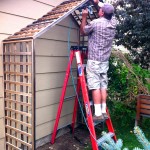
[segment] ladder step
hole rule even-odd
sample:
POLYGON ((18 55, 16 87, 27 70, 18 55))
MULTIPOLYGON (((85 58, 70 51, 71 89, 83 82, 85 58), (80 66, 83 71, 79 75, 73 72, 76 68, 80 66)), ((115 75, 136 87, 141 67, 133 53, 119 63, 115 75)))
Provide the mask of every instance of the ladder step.
POLYGON ((114 135, 114 133, 110 132, 108 133, 97 140, 97 143, 100 147, 101 143, 102 143, 106 141, 107 137, 113 137, 114 135))
POLYGON ((97 124, 98 126, 98 124, 106 122, 105 121, 104 119, 103 121, 93 122, 95 127, 97 124))
MULTIPOLYGON (((99 121, 93 121, 94 126, 96 126, 100 124, 100 123, 104 123, 106 119, 99 121)), ((87 122, 87 119, 86 120, 87 122)))
POLYGON ((74 96, 69 96, 64 98, 64 100, 66 100, 71 99, 76 97, 76 95, 72 95, 74 96))

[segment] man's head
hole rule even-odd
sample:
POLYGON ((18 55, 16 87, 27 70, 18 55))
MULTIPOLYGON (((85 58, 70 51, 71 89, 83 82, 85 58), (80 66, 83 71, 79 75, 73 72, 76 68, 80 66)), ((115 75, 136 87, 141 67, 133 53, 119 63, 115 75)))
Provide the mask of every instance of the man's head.
POLYGON ((98 5, 100 7, 99 14, 100 17, 104 17, 109 20, 111 20, 112 17, 114 13, 114 8, 111 4, 107 3, 105 3, 99 2, 98 5))

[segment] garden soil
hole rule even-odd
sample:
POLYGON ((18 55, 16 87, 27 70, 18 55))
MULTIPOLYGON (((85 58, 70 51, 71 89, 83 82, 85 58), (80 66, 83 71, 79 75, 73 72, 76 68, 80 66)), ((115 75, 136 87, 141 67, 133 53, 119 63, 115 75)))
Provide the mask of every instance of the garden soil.
POLYGON ((75 132, 74 135, 70 133, 67 133, 63 135, 56 139, 55 143, 53 145, 49 143, 42 146, 36 149, 39 150, 83 150, 91 146, 89 145, 91 144, 88 130, 83 128, 77 128, 76 130, 75 128, 75 132))

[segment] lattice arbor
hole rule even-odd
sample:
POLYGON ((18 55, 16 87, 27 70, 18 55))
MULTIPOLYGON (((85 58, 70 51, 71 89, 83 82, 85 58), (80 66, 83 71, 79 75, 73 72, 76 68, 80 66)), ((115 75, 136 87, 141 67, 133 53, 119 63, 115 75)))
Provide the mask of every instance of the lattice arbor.
POLYGON ((14 41, 4 42, 3 58, 4 70, 4 89, 5 111, 5 117, 6 139, 6 149, 10 150, 14 149, 17 150, 24 149, 31 150, 29 149, 34 149, 34 88, 34 77, 33 79, 34 71, 33 55, 32 40, 27 41, 29 40, 23 41, 14 41))

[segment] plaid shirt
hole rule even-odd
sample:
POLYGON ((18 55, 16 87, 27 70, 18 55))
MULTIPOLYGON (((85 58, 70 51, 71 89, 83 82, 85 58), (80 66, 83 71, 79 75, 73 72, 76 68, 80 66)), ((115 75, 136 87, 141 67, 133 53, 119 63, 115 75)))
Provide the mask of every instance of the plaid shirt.
POLYGON ((84 32, 87 36, 88 34, 88 59, 91 60, 99 61, 101 62, 108 61, 111 53, 111 49, 113 38, 114 40, 116 25, 116 20, 117 19, 113 18, 110 20, 108 20, 103 17, 101 18, 99 18, 92 21, 87 25, 84 28, 84 32))

